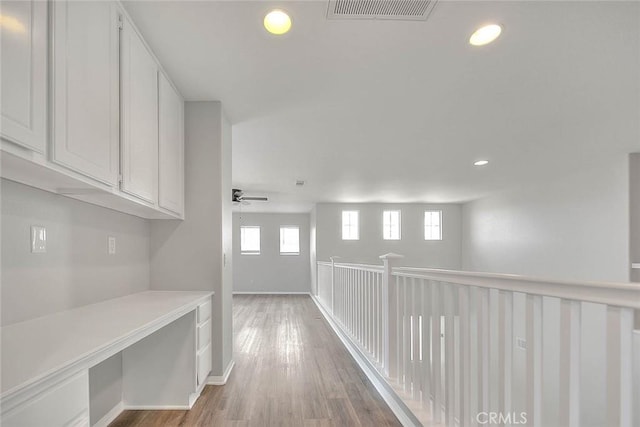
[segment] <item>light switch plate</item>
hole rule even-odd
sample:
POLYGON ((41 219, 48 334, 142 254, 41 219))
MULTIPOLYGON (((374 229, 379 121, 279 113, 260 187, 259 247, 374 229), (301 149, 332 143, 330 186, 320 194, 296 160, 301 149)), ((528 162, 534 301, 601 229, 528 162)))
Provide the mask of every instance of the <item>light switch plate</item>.
POLYGON ((47 238, 46 233, 46 228, 42 226, 31 226, 31 253, 46 253, 46 242, 47 238))
POLYGON ((116 238, 112 236, 109 236, 108 239, 108 254, 110 255, 114 255, 116 252, 116 238))

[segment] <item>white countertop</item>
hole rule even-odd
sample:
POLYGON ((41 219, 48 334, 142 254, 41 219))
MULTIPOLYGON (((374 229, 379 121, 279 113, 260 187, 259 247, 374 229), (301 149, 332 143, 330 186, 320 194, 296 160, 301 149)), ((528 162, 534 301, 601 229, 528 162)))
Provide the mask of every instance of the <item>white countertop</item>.
POLYGON ((1 393, 2 399, 29 386, 66 371, 85 369, 105 359, 191 311, 214 293, 211 292, 146 291, 93 304, 0 328, 1 340, 1 364, 2 372, 1 393))

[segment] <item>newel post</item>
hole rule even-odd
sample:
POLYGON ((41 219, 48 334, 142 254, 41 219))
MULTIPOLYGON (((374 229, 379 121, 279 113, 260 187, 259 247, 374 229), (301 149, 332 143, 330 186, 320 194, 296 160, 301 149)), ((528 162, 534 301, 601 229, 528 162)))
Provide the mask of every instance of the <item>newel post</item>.
POLYGON ((397 378, 398 356, 397 313, 397 290, 392 276, 394 264, 404 256, 392 253, 388 253, 379 257, 383 260, 384 267, 382 289, 382 296, 383 354, 383 364, 384 374, 389 378, 397 378))
POLYGON ((332 256, 330 257, 331 263, 331 314, 334 315, 335 299, 335 276, 336 278, 335 271, 335 260, 341 258, 338 256, 332 256))

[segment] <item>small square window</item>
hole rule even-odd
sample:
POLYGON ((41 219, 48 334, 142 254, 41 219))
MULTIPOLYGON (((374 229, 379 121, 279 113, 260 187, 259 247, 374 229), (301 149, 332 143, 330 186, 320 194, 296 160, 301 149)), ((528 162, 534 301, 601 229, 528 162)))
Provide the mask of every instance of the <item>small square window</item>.
POLYGON ((424 220, 424 232, 425 240, 442 240, 442 226, 441 228, 442 212, 440 211, 425 211, 424 220))
POLYGON ((280 227, 280 255, 299 255, 300 251, 299 231, 299 227, 280 227))
POLYGON ((359 211, 342 211, 342 240, 359 240, 359 211))
POLYGON ((240 232, 241 230, 241 240, 240 244, 241 248, 241 254, 260 254, 260 226, 242 226, 240 232))
POLYGON ((398 210, 393 210, 389 211, 383 211, 383 240, 401 240, 401 229, 400 225, 401 221, 401 212, 398 210))

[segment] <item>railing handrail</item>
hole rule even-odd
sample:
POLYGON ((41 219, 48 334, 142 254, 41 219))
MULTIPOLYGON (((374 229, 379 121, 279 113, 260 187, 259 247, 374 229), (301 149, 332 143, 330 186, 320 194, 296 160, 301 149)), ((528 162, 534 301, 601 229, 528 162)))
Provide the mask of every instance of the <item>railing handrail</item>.
MULTIPOLYGON (((381 272, 385 271, 383 265, 366 264, 356 263, 341 263, 335 262, 333 265, 336 267, 351 269, 360 269, 368 271, 381 272)), ((317 264, 322 265, 331 266, 332 264, 331 262, 318 261, 317 264)))
MULTIPOLYGON (((640 285, 629 283, 565 280, 544 278, 512 274, 479 272, 415 267, 393 267, 393 276, 420 278, 462 285, 501 290, 580 301, 604 304, 621 307, 640 309, 640 285)), ((382 272, 384 271, 383 266, 352 263, 335 263, 336 267, 382 272)), ((317 262, 323 265, 331 265, 331 263, 317 262)))
POLYGON ((640 285, 625 283, 586 281, 576 281, 553 279, 549 279, 512 274, 490 273, 439 269, 404 267, 395 267, 392 274, 398 276, 422 278, 456 284, 524 293, 528 294, 605 304, 614 306, 640 309, 640 285))

